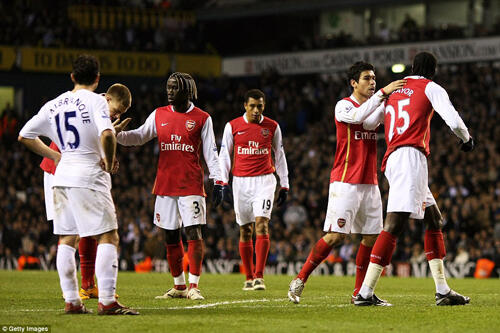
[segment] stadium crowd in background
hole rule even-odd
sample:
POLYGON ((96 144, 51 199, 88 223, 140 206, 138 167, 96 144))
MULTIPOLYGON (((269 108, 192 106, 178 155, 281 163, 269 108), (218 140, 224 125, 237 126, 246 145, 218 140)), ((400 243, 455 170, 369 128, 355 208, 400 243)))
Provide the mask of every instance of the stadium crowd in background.
POLYGON ((237 44, 237 49, 225 41, 242 38, 237 29, 226 31, 222 42, 210 33, 210 21, 178 19, 173 15, 164 17, 157 26, 142 25, 142 19, 134 19, 128 24, 119 23, 111 28, 105 28, 97 25, 87 28, 78 25, 78 21, 71 20, 67 13, 69 5, 99 5, 105 8, 137 8, 137 10, 148 8, 171 11, 192 11, 203 8, 208 1, 168 1, 164 0, 136 1, 120 1, 62 0, 50 2, 50 11, 43 1, 25 1, 0 2, 0 45, 29 46, 41 47, 139 51, 143 52, 212 53, 225 55, 299 51, 345 47, 426 41, 489 36, 500 34, 500 20, 488 27, 481 24, 466 27, 450 24, 439 26, 419 26, 408 13, 400 27, 389 28, 384 22, 378 19, 371 29, 372 33, 365 38, 356 38, 342 30, 337 33, 313 36, 308 30, 289 38, 286 25, 275 31, 276 37, 271 41, 248 45, 237 44))
MULTIPOLYGON (((266 114, 279 122, 283 132, 285 151, 290 173, 290 197, 283 207, 274 209, 270 225, 271 242, 268 263, 272 265, 280 261, 304 261, 315 241, 321 237, 328 196, 328 181, 333 161, 335 142, 333 110, 336 100, 350 93, 344 78, 337 76, 305 76, 283 77, 270 70, 253 81, 231 80, 225 77, 208 80, 198 79, 199 105, 213 117, 216 138, 219 146, 224 124, 229 120, 243 114, 242 104, 244 91, 257 86, 265 92, 267 101, 266 114)), ((458 144, 436 118, 432 124, 431 154, 429 160, 429 184, 444 217, 444 233, 448 262, 463 263, 488 257, 500 268, 500 146, 495 138, 500 137, 500 128, 496 125, 500 120, 500 69, 492 63, 441 66, 435 80, 447 89, 455 106, 475 136, 477 146, 474 154, 460 154, 458 144)), ((0 124, 12 124, 14 130, 2 127, 0 142, 0 153, 3 157, 0 168, 0 178, 8 180, 0 185, 0 209, 3 221, 0 225, 0 269, 15 268, 20 264, 25 268, 55 268, 56 241, 46 220, 43 202, 43 172, 39 168, 40 159, 15 142, 19 128, 37 110, 25 110, 22 120, 13 110, 1 113, 0 124)), ((155 197, 151 194, 158 151, 157 142, 151 142, 140 148, 117 147, 121 170, 113 178, 113 195, 117 210, 121 243, 120 258, 128 263, 127 269, 133 269, 134 265, 148 257, 154 261, 166 259, 164 234, 152 224, 155 197)), ((213 209, 207 200, 207 224, 203 231, 206 244, 206 259, 239 259, 238 246, 239 230, 233 211, 222 208, 213 209)), ((411 221, 401 237, 393 257, 393 262, 425 263, 425 255, 422 247, 423 223, 411 221)), ((130 114, 134 118, 130 128, 134 128, 143 123, 156 106, 166 104, 165 86, 145 87, 139 91, 133 91, 135 98, 130 114)), ((354 262, 359 240, 347 238, 340 248, 335 249, 327 260, 334 262, 354 262)), ((387 199, 388 183, 379 172, 379 182, 385 208, 387 199)), ((377 83, 379 88, 392 79, 379 73, 377 83)), ((379 163, 385 149, 385 141, 379 139, 379 163)), ((211 193, 211 185, 206 178, 207 193, 211 193)))

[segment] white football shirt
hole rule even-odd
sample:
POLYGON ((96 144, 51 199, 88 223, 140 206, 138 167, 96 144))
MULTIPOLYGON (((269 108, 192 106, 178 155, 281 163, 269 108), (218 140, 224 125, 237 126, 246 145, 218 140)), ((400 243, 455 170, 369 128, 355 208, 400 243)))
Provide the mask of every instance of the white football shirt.
POLYGON ((55 173, 53 186, 89 188, 100 191, 111 191, 111 176, 100 168, 100 160, 104 155, 100 141, 100 136, 104 130, 110 129, 114 131, 110 118, 108 105, 104 97, 85 89, 81 89, 74 92, 69 91, 46 103, 35 116, 28 121, 20 132, 21 136, 32 140, 40 136, 46 136, 56 143, 61 152, 62 156, 55 173))

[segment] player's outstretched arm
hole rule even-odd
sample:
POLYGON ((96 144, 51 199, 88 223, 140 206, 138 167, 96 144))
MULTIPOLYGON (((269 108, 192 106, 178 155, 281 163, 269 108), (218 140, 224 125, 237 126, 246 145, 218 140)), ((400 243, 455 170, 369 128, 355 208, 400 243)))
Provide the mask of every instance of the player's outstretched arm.
POLYGON ((117 135, 125 129, 132 119, 133 118, 127 118, 120 122, 120 119, 118 118, 113 122, 113 126, 115 130, 116 135, 117 135))
POLYGON ((119 125, 124 125, 120 128, 120 132, 117 135, 117 142, 122 145, 127 146, 137 146, 142 145, 148 142, 157 136, 156 126, 155 119, 156 110, 150 114, 142 126, 134 130, 124 131, 123 130, 130 120, 127 123, 128 118, 122 121, 119 125))
POLYGON ((394 91, 401 88, 406 84, 406 80, 398 80, 392 82, 385 87, 379 90, 370 98, 358 107, 355 107, 350 101, 342 100, 337 103, 335 109, 335 116, 338 121, 353 124, 361 124, 371 115, 376 112, 383 101, 394 91))

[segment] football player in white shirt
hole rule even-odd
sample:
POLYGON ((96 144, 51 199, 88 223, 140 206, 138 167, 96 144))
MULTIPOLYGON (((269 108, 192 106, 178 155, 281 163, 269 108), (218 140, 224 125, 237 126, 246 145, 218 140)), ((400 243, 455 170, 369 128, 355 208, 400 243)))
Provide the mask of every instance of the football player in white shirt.
POLYGON ((102 315, 135 315, 139 313, 122 305, 116 301, 115 294, 118 265, 117 247, 119 242, 115 209, 111 194, 111 178, 109 174, 115 165, 116 140, 107 102, 103 96, 94 93, 99 81, 99 64, 95 57, 88 55, 81 55, 74 61, 71 78, 74 83, 74 90, 66 92, 45 104, 37 114, 27 122, 20 132, 18 140, 35 153, 54 160, 57 167, 53 180, 54 198, 54 233, 59 236, 59 244, 57 254, 57 268, 65 301, 65 312, 69 314, 84 314, 90 312, 83 304, 79 295, 76 274, 75 252, 78 244, 78 237, 94 236, 98 243, 95 272, 99 286, 98 313, 102 315), (38 136, 45 136, 57 143, 61 153, 52 150, 40 140, 38 136), (104 171, 99 163, 104 160, 104 171))

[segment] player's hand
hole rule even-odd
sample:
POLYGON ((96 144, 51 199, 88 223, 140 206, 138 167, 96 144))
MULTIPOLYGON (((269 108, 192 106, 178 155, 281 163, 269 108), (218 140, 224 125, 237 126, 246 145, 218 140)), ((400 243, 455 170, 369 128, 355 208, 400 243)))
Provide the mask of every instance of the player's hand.
POLYGON ((57 167, 61 159, 61 154, 59 153, 57 153, 57 157, 53 160, 55 165, 55 167, 57 167))
POLYGON ((276 203, 277 201, 277 206, 279 207, 283 205, 287 199, 288 193, 288 189, 286 188, 281 188, 279 192, 278 197, 276 203))
POLYGON ((115 158, 112 165, 111 165, 108 163, 103 159, 100 160, 100 166, 103 171, 113 174, 116 174, 119 168, 119 161, 115 158))
POLYGON ((463 152, 469 152, 473 150, 475 146, 474 140, 471 136, 469 139, 470 140, 466 142, 462 142, 460 147, 463 152))
POLYGON ((401 79, 403 80, 397 80, 392 82, 386 86, 382 88, 385 96, 387 96, 391 94, 393 92, 399 89, 404 88, 402 87, 406 84, 407 80, 401 79))
POLYGON ((127 118, 120 122, 120 119, 118 118, 112 123, 116 133, 117 134, 124 130, 131 120, 131 118, 127 118))
POLYGON ((214 186, 212 201, 212 202, 215 208, 216 207, 224 201, 232 205, 233 201, 231 191, 228 184, 225 184, 220 181, 218 181, 214 186))

